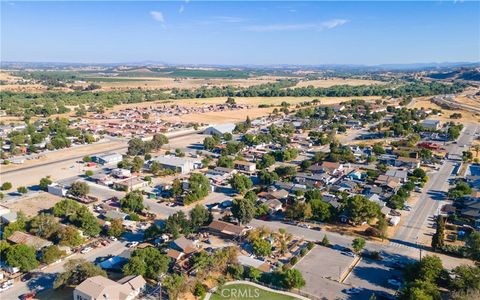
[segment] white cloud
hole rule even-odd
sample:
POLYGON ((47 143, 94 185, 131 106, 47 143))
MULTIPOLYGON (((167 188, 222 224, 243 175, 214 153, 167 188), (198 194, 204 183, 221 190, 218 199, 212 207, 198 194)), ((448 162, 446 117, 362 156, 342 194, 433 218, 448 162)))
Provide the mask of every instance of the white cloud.
POLYGON ((348 22, 347 20, 343 19, 335 19, 327 21, 326 21, 321 24, 322 26, 323 27, 327 29, 332 29, 336 27, 341 26, 348 22))
POLYGON ((340 19, 333 19, 320 23, 310 23, 288 24, 277 24, 261 25, 257 25, 249 26, 245 28, 247 31, 260 32, 288 31, 314 30, 319 31, 323 30, 327 30, 344 25, 348 22, 348 20, 340 19))
POLYGON ((158 11, 150 11, 150 14, 152 18, 162 24, 162 28, 165 28, 165 20, 162 12, 158 11))

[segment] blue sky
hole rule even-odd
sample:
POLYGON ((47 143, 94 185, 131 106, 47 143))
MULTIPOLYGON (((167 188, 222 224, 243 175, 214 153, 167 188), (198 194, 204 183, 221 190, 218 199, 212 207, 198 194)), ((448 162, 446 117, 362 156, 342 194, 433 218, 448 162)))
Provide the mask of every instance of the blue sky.
POLYGON ((480 2, 457 1, 397 2, 390 1, 318 2, 265 2, 243 1, 206 2, 192 1, 104 2, 23 2, 1 1, 1 60, 6 61, 28 61, 104 63, 154 61, 182 64, 310 64, 369 64, 435 62, 480 61, 480 2))

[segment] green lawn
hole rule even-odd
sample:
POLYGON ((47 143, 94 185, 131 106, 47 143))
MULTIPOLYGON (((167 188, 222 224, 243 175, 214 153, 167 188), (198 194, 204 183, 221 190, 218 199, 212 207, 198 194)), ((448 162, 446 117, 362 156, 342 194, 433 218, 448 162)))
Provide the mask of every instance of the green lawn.
POLYGON ((234 284, 230 285, 225 285, 217 289, 217 291, 209 298, 212 300, 238 300, 243 299, 256 300, 254 299, 262 300, 266 299, 270 300, 297 300, 298 298, 293 297, 281 294, 268 291, 251 285, 245 284, 234 284))

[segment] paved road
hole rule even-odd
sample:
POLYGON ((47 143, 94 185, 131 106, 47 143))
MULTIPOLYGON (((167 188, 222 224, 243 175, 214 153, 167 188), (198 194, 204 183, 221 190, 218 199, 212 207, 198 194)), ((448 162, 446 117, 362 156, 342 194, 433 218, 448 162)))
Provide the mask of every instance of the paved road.
MULTIPOLYGON (((392 242, 409 246, 415 245, 423 236, 429 225, 428 219, 437 213, 443 200, 445 199, 445 194, 448 190, 448 180, 457 162, 446 160, 438 171, 428 181, 416 205, 401 226, 394 237, 392 242)), ((447 145, 447 152, 455 154, 461 154, 464 149, 462 145, 469 145, 473 140, 475 133, 478 128, 478 124, 466 124, 465 127, 457 141, 457 144, 447 145)))
MULTIPOLYGON (((41 168, 45 166, 53 165, 58 163, 74 161, 81 159, 87 155, 85 154, 81 155, 73 155, 64 159, 52 161, 47 162, 30 166, 26 166, 12 170, 8 171, 2 172, 0 174, 4 175, 9 174, 16 174, 21 175, 25 171, 29 170, 33 172, 37 168, 41 168)), ((107 151, 98 152, 87 154, 91 156, 101 154, 108 152, 118 151, 122 152, 127 150, 127 141, 122 139, 122 140, 115 139, 111 141, 124 141, 125 144, 116 148, 110 149, 107 151)), ((194 136, 198 134, 198 132, 188 132, 186 133, 172 133, 169 137, 169 141, 174 141, 177 139, 181 139, 190 136, 194 136)), ((82 147, 88 147, 86 145, 82 147)), ((105 144, 109 142, 105 142, 105 144)))

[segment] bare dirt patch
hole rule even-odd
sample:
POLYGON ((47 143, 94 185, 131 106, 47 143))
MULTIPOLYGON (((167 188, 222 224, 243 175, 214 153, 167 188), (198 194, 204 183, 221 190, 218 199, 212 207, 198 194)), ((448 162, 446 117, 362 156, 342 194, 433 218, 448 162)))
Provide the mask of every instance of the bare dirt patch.
POLYGON ((62 198, 51 194, 42 192, 42 193, 32 196, 20 199, 19 201, 11 202, 4 205, 16 212, 22 211, 24 213, 29 217, 37 216, 41 211, 49 209, 62 199, 62 198))

